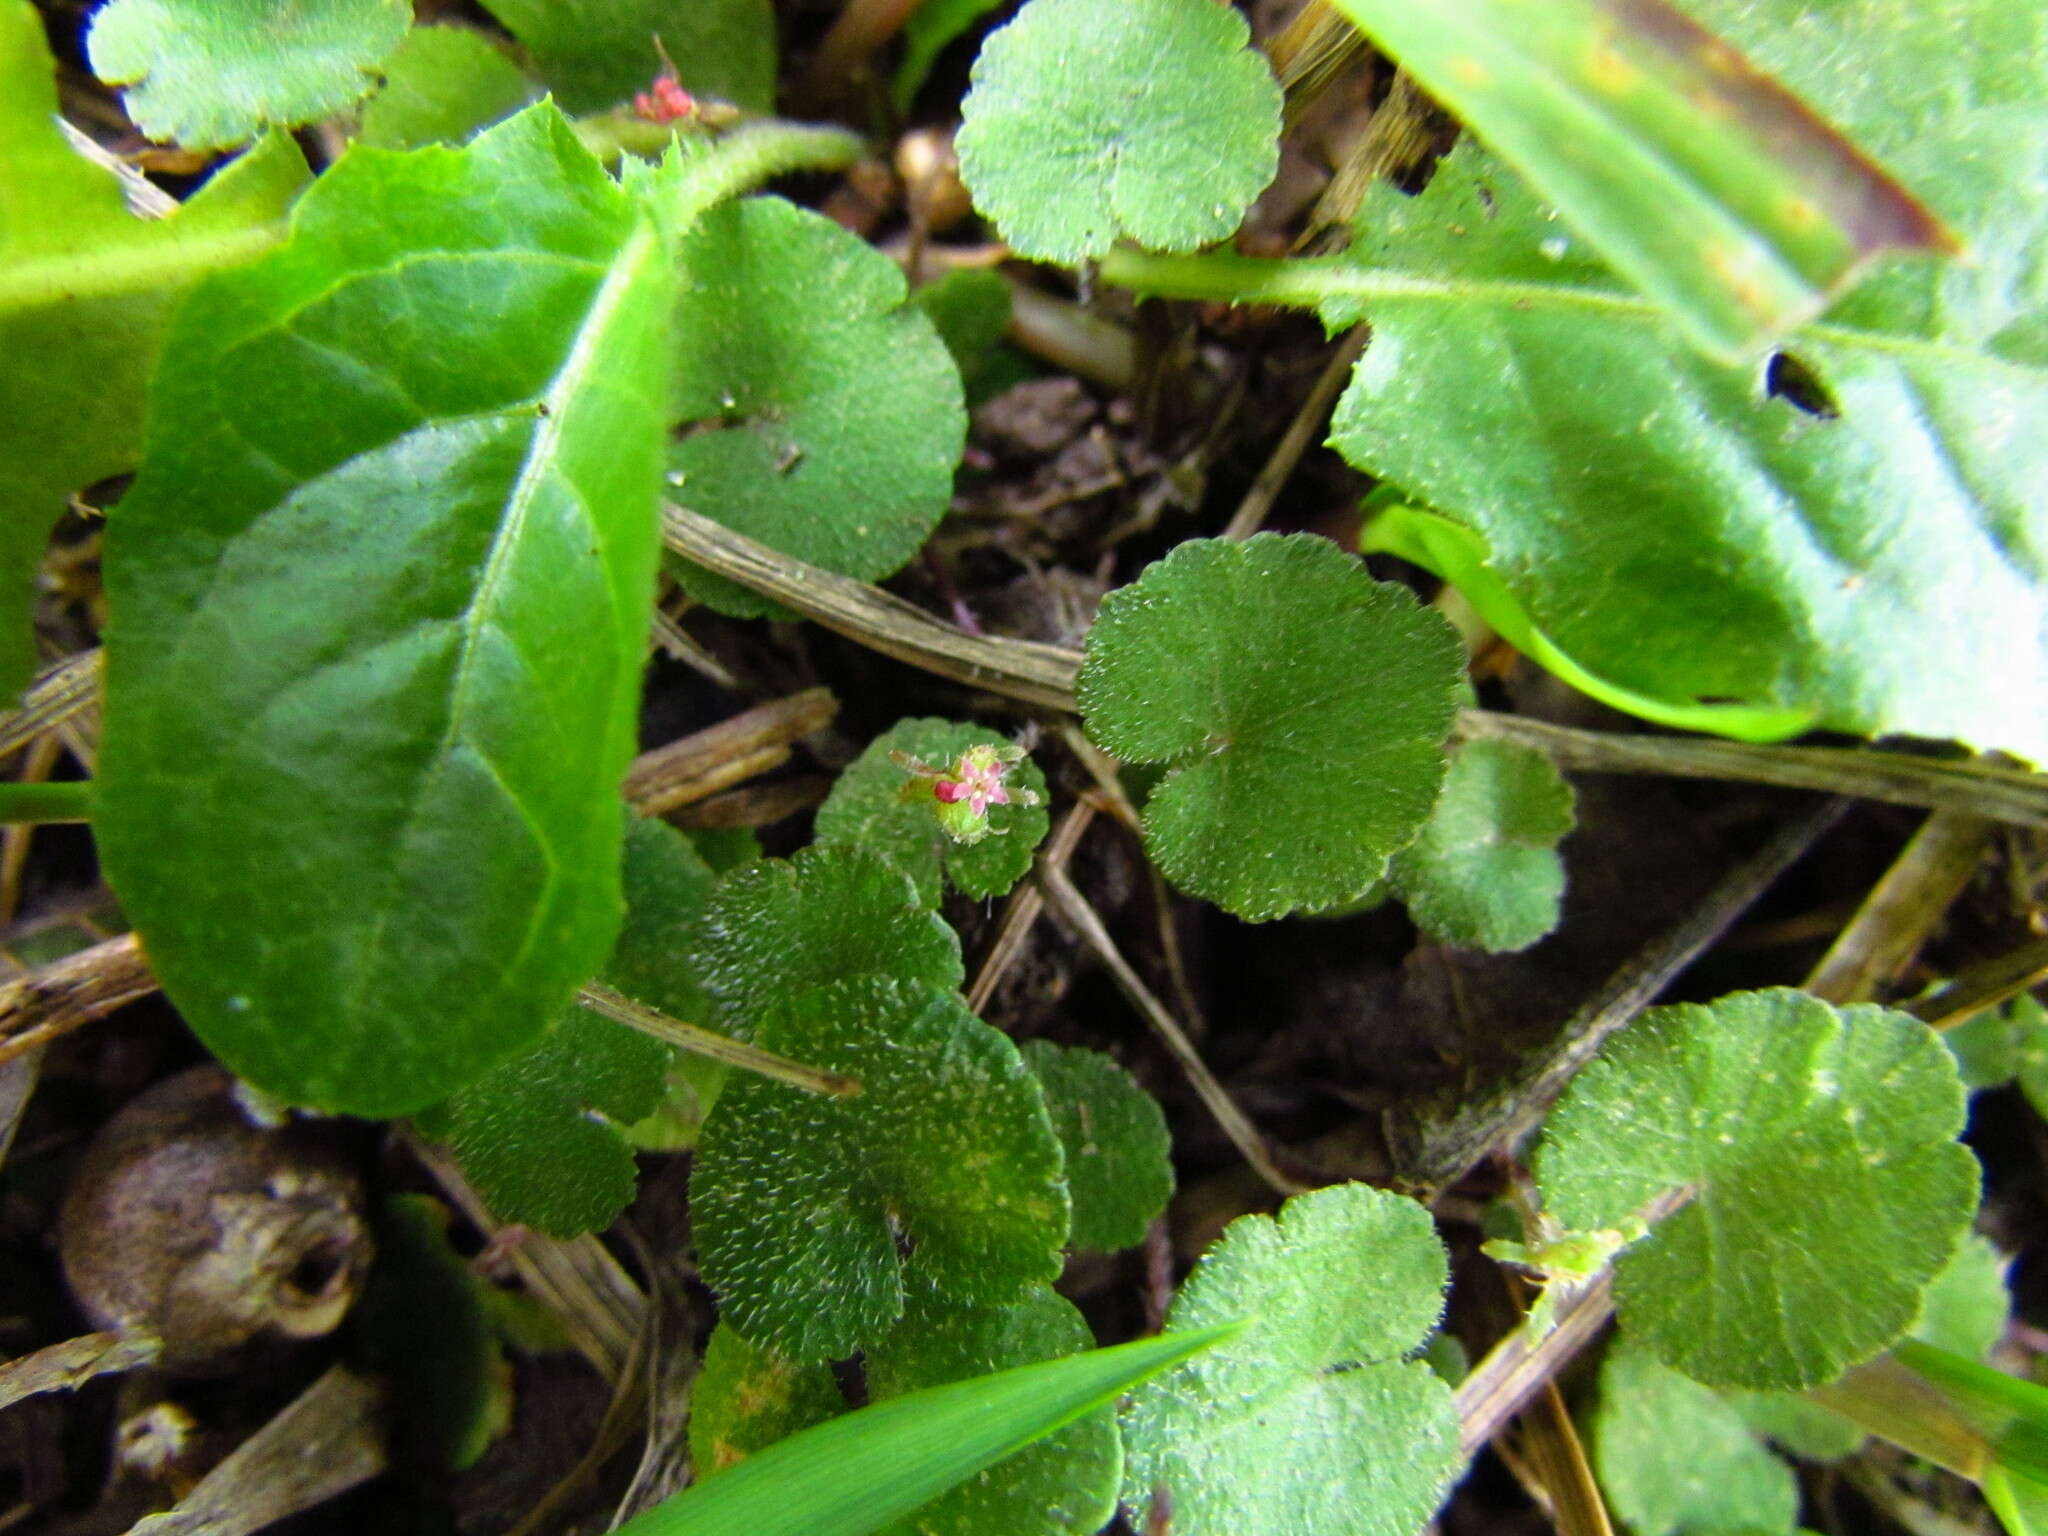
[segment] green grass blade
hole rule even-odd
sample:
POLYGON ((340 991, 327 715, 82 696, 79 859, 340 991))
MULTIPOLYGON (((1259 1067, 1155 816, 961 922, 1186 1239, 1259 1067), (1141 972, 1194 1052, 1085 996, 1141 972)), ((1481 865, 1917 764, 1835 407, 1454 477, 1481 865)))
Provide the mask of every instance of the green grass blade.
POLYGON ((1805 104, 1683 14, 1658 0, 1551 0, 1534 8, 1517 0, 1336 0, 1340 9, 1529 181, 1614 267, 1665 308, 1694 346, 1724 360, 1752 356, 1778 335, 1814 316, 1884 249, 1953 250, 1954 239, 1930 212, 1805 104))
POLYGON ((1239 1332, 1242 1322, 1169 1334, 916 1392, 853 1412, 795 1435, 647 1511, 623 1527, 619 1536, 859 1536, 911 1512, 948 1487, 1116 1398, 1136 1384, 1239 1332))

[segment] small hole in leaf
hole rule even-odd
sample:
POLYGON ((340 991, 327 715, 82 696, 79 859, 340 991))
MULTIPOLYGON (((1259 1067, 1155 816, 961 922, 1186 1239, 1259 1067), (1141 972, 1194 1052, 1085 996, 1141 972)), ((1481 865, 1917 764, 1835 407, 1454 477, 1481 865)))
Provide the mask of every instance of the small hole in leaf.
POLYGON ((1781 351, 1772 354, 1766 365, 1765 374, 1766 393, 1771 397, 1783 399, 1800 411, 1823 420, 1839 419, 1840 409, 1826 383, 1812 367, 1793 354, 1781 351))

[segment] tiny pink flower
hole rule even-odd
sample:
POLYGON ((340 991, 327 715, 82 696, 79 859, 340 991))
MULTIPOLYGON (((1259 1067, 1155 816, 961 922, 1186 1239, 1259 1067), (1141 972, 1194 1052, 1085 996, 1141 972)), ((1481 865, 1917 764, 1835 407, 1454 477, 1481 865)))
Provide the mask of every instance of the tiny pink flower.
POLYGON ((632 108, 641 118, 658 123, 668 123, 696 115, 698 108, 695 100, 672 75, 665 73, 654 78, 651 92, 636 93, 632 108))

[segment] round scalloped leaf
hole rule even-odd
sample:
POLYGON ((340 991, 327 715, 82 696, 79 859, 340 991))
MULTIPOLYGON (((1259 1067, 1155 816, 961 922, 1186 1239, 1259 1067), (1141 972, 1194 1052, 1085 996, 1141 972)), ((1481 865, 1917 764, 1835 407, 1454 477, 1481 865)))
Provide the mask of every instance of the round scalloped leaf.
POLYGON ((1974 1216, 1979 1180, 1975 1159, 1958 1142, 1966 1099, 1951 1058, 1927 1025, 1871 1005, 1837 1010, 1803 992, 1777 989, 1729 996, 1714 1004, 1652 1009, 1578 1078, 1547 1124, 1539 1174, 1547 1210, 1575 1231, 1616 1226, 1668 1191, 1690 1188, 1696 1197, 1619 1257, 1616 1300, 1625 1325, 1668 1364, 1709 1385, 1802 1389, 1824 1382, 1891 1344, 1912 1326, 1928 1283, 1949 1263, 1974 1216))
MULTIPOLYGON (((1113 1410, 1106 1408, 1085 1417, 948 1491, 905 1519, 883 1528, 880 1536, 1093 1536, 1113 1517, 1123 1466, 1121 1443, 1113 1410)), ((875 1402, 1004 1369, 1068 1356, 1093 1347, 1094 1340, 1078 1309, 1048 1286, 1034 1287, 1022 1301, 1004 1306, 961 1305, 922 1284, 913 1286, 903 1318, 866 1356, 868 1385, 875 1402)))
MULTIPOLYGON (((950 354, 922 309, 906 302, 908 290, 898 265, 829 219, 775 197, 756 197, 710 211, 682 241, 681 342, 673 413, 684 430, 669 452, 669 481, 676 500, 799 560, 866 581, 892 574, 915 554, 947 509, 967 429, 962 384, 950 354)), ((689 594, 728 615, 762 616, 780 612, 772 601, 679 559, 672 566, 689 594)))
POLYGON ((1671 1536, 1680 1532, 1792 1532, 1796 1523, 1800 1496, 1792 1470, 1758 1440, 1740 1412, 1710 1389, 1661 1364, 1649 1351, 1625 1344, 1610 1351, 1600 1373, 1600 1402, 1593 1422, 1594 1461, 1610 1510, 1638 1536, 1671 1536))
POLYGON ((872 974, 956 989, 965 977, 956 933, 922 903, 908 877, 878 854, 859 848, 813 848, 802 850, 793 862, 762 861, 740 867, 718 884, 698 921, 691 953, 697 973, 730 1030, 752 1040, 756 1022, 777 1003, 833 982, 872 974))
POLYGON ((1524 949, 1556 928, 1565 874, 1555 846, 1573 826, 1573 790, 1543 753, 1510 743, 1482 741, 1461 747, 1452 757, 1440 798, 1417 840, 1394 856, 1389 872, 1416 923, 1433 938, 1456 946, 1499 952, 1524 949))
POLYGON ((1375 581, 1357 560, 1318 536, 1262 534, 1244 542, 1191 540, 1105 599, 1089 638, 1077 696, 1093 739, 1126 762, 1169 762, 1173 770, 1145 804, 1146 843, 1155 861, 1174 884, 1248 919, 1264 919, 1352 900, 1379 880, 1391 854, 1413 840, 1431 812, 1444 774, 1446 737, 1458 702, 1463 657, 1451 626, 1399 585, 1375 581))
POLYGON ((1293 1198, 1273 1218, 1254 1214, 1234 1221, 1183 1286, 1168 1316, 1169 1332, 1232 1318, 1253 1319, 1242 1334, 1139 1389, 1122 1417, 1127 1457, 1124 1497, 1143 1517, 1162 1486, 1171 1498, 1172 1528, 1180 1536, 1231 1536, 1254 1531, 1280 1536, 1411 1536, 1435 1510, 1462 1465, 1452 1391, 1426 1362, 1408 1357, 1422 1348, 1441 1314, 1448 1262, 1428 1212, 1410 1199, 1348 1183, 1293 1198))
POLYGON ((999 734, 972 725, 928 718, 903 720, 875 740, 839 777, 815 819, 815 836, 820 845, 860 846, 883 855, 910 876, 925 906, 938 906, 946 879, 970 897, 987 898, 1006 894, 1030 868, 1035 850, 1049 829, 1048 790, 1042 773, 1028 757, 1011 770, 1010 781, 1034 793, 1037 803, 993 806, 989 809, 990 834, 971 844, 958 842, 943 831, 929 798, 906 800, 901 793, 911 776, 890 754, 900 752, 934 767, 950 764, 971 746, 1003 743, 999 734))
POLYGON ((113 0, 94 15, 86 40, 92 68, 102 80, 121 86, 128 115, 154 140, 175 141, 192 150, 245 143, 267 124, 296 125, 345 109, 376 85, 375 70, 401 43, 413 19, 407 0, 329 0, 313 6, 297 0, 113 0))
POLYGON ((963 180, 1014 251, 1023 257, 1071 264, 1105 253, 1119 237, 1159 250, 1190 250, 1228 237, 1276 171, 1282 95, 1263 56, 1248 49, 1249 27, 1237 9, 1207 0, 1030 0, 1015 20, 986 40, 973 70, 957 142, 963 180))
POLYGON ((1950 1262, 1923 1293, 1920 1312, 1909 1332, 1916 1339, 1971 1360, 1983 1361, 2005 1332, 2012 1304, 2006 1280, 2007 1261, 1987 1238, 1973 1232, 1964 1242, 1950 1262))
POLYGON ((456 143, 529 102, 538 89, 508 57, 476 31, 460 26, 416 26, 382 69, 384 85, 360 111, 359 143, 403 151, 435 143, 456 143))
POLYGON ((720 1323, 712 1332, 691 1390, 687 1433, 692 1460, 700 1478, 713 1476, 788 1436, 842 1414, 849 1406, 828 1364, 796 1364, 771 1349, 750 1342, 728 1323, 720 1323))
POLYGON ((704 1278, 719 1293, 725 1316, 745 1334, 799 1361, 834 1360, 875 1342, 903 1311, 907 1275, 926 1277, 951 1299, 997 1304, 1017 1301, 1031 1286, 1057 1278, 1070 1217, 1060 1150, 1035 1079, 1006 1036, 977 1020, 956 995, 935 988, 870 977, 807 991, 759 1020, 758 1042, 796 1060, 856 1076, 863 1091, 846 1099, 813 1095, 767 1079, 735 1076, 704 1128, 691 1186, 691 1206, 704 1278))
POLYGON ((1070 1243, 1077 1250, 1111 1253, 1141 1243, 1151 1222, 1162 1213, 1175 1188, 1170 1137, 1160 1105, 1113 1059, 1098 1051, 1034 1039, 1020 1047, 1024 1060, 1040 1080, 1051 1119, 1064 1147, 1066 1176, 1073 1208, 1070 1243))

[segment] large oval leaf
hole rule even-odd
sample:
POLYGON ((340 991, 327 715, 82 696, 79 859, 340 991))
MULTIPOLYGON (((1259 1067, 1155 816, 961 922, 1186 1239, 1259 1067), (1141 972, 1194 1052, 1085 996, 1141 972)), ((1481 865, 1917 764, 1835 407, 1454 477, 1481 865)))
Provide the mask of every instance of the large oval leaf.
POLYGON ((1426 499, 1485 536, 1495 571, 1547 636, 1578 662, 1624 687, 1666 699, 1728 699, 1812 709, 1821 724, 1862 733, 1951 737, 2048 761, 2048 278, 2039 179, 2048 160, 2048 19, 2039 8, 1969 0, 1902 8, 1881 0, 1844 0, 1829 7, 1713 0, 1698 11, 1904 175, 1970 243, 1971 263, 1901 265, 1865 285, 1787 343, 1791 359, 1766 370, 1723 367, 1691 354, 1669 326, 1554 223, 1513 176, 1467 148, 1445 161, 1421 198, 1379 192, 1361 213, 1359 302, 1329 310, 1331 319, 1369 313, 1375 338, 1335 418, 1335 440, 1352 461, 1426 499))
POLYGON ((213 1049, 248 1079, 287 1099, 369 1114, 404 1112, 441 1097, 534 1035, 603 959, 619 924, 620 779, 629 758, 653 566, 671 267, 651 224, 581 148, 555 108, 542 104, 456 151, 352 152, 307 195, 285 249, 196 290, 168 338, 142 476, 116 518, 108 548, 107 723, 96 819, 108 873, 171 996, 213 1049))

